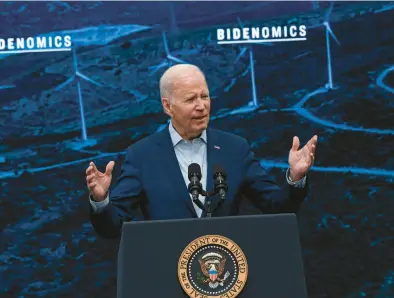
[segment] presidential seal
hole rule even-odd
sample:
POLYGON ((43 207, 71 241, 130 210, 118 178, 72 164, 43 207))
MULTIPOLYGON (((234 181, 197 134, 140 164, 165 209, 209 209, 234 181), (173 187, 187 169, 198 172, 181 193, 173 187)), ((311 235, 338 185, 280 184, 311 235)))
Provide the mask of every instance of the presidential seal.
POLYGON ((243 288, 246 282, 248 273, 248 267, 246 258, 243 252, 238 245, 231 240, 225 237, 217 235, 207 235, 198 238, 193 241, 185 248, 180 257, 178 264, 178 278, 183 289, 189 297, 212 298, 233 298, 239 295, 243 288))

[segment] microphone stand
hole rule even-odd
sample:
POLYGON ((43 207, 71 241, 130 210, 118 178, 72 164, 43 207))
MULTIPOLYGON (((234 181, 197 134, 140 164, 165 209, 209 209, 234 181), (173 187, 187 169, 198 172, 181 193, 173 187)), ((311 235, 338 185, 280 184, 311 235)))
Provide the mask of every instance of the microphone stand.
POLYGON ((211 218, 212 216, 212 212, 216 210, 216 209, 220 204, 221 200, 222 201, 221 199, 212 211, 212 205, 210 197, 216 194, 217 192, 214 191, 210 192, 202 191, 201 195, 206 197, 206 200, 207 206, 206 210, 202 210, 205 211, 206 211, 206 216, 207 218, 211 218))
POLYGON ((212 208, 210 196, 207 195, 206 197, 207 203, 207 212, 206 217, 211 218, 212 216, 212 208))

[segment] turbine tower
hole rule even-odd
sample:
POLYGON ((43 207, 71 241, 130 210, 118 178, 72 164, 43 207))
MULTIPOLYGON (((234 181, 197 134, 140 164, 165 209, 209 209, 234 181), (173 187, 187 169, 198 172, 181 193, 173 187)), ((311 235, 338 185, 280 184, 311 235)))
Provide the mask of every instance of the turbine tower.
MULTIPOLYGON (((256 107, 258 106, 258 103, 256 90, 255 75, 254 66, 253 51, 252 46, 248 45, 246 46, 240 47, 240 52, 236 58, 234 62, 234 65, 238 62, 241 57, 247 52, 245 51, 249 51, 249 64, 251 76, 252 94, 252 101, 249 102, 248 105, 256 107)), ((237 17, 238 22, 242 30, 244 27, 239 17, 237 17)))
POLYGON ((75 47, 74 49, 73 47, 73 61, 75 74, 70 78, 66 81, 55 88, 56 91, 58 91, 74 81, 77 81, 78 98, 80 114, 81 123, 82 131, 82 137, 83 141, 87 141, 88 138, 87 133, 86 125, 85 121, 84 106, 83 98, 81 88, 81 81, 84 80, 93 84, 97 86, 101 87, 102 85, 85 75, 80 72, 79 73, 75 47))
POLYGON ((325 20, 323 24, 325 26, 326 36, 326 43, 327 61, 328 81, 328 83, 326 87, 329 89, 334 89, 333 79, 332 68, 331 46, 330 39, 330 35, 339 46, 341 44, 333 32, 330 25, 329 20, 330 22, 330 17, 333 7, 333 2, 331 2, 330 6, 326 14, 325 15, 325 20))

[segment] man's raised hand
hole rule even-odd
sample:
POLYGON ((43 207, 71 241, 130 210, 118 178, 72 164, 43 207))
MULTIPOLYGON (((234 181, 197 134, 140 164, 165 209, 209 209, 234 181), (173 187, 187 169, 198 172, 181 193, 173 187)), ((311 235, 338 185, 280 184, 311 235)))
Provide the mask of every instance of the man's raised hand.
POLYGON ((106 199, 109 187, 111 183, 112 177, 112 173, 115 163, 114 161, 110 161, 106 167, 105 174, 99 171, 94 163, 90 162, 89 166, 86 171, 86 180, 88 188, 92 196, 95 201, 100 202, 106 199))

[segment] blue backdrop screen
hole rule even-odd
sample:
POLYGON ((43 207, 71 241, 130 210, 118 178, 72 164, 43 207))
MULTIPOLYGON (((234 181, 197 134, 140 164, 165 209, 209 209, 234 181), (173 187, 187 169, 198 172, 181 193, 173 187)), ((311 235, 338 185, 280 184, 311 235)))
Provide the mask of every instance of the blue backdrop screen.
MULTIPOLYGON (((162 109, 158 84, 161 74, 171 65, 183 62, 197 64, 206 74, 212 98, 211 126, 246 137, 263 166, 283 184, 293 135, 299 136, 302 144, 316 133, 319 137, 315 164, 310 172, 311 191, 298 216, 309 297, 337 297, 344 298, 367 297, 393 297, 394 260, 390 252, 393 246, 394 174, 394 13, 394 3, 386 2, 137 2, 1 2, 0 7, 0 197, 0 293, 2 297, 114 297, 116 289, 116 259, 118 240, 104 240, 97 237, 89 221, 85 171, 90 161, 94 161, 102 171, 110 160, 117 160, 117 172, 127 146, 163 128, 168 120, 162 109)), ((256 213, 252 206, 245 206, 245 213, 256 213)))

